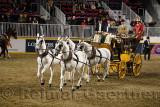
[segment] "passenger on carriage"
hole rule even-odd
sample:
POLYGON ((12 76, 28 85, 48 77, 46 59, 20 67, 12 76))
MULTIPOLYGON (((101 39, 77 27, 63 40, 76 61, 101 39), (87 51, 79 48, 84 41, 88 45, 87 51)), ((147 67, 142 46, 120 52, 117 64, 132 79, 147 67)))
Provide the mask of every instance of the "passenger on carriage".
POLYGON ((98 20, 98 23, 96 25, 96 30, 95 28, 96 34, 94 35, 93 42, 95 42, 100 43, 103 38, 103 34, 102 34, 105 30, 105 24, 101 21, 103 20, 98 20))

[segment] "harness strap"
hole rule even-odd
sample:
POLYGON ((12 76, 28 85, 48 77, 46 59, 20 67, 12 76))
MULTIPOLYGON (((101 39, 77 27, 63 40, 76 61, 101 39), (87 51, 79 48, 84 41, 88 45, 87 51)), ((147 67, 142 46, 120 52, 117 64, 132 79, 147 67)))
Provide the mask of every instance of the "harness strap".
MULTIPOLYGON (((52 61, 50 65, 51 66, 53 62, 54 58, 53 54, 48 53, 52 56, 52 61)), ((52 51, 51 50, 51 52, 52 52, 52 51)))
POLYGON ((99 51, 100 57, 99 55, 100 59, 98 63, 99 64, 100 64, 102 57, 102 52, 101 54, 100 50, 97 49, 98 53, 99 51))
MULTIPOLYGON (((79 59, 77 55, 77 54, 74 53, 75 57, 76 55, 77 60, 75 59, 74 59, 77 63, 78 66, 79 59)), ((77 66, 76 65, 76 67, 77 67, 77 66)))

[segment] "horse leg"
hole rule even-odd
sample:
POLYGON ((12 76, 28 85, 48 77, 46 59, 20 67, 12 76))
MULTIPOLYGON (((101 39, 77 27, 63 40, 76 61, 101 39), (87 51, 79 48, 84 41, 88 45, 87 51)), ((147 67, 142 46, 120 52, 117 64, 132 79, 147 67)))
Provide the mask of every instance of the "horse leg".
POLYGON ((48 68, 50 65, 49 63, 45 65, 41 72, 41 85, 44 85, 45 83, 44 77, 44 73, 48 68))
POLYGON ((105 62, 102 64, 101 64, 103 68, 103 77, 102 81, 104 81, 106 76, 106 72, 107 68, 106 70, 107 66, 106 68, 107 65, 107 61, 105 62))
POLYGON ((80 77, 77 85, 77 89, 79 89, 79 87, 82 87, 82 79, 83 73, 85 69, 85 65, 83 65, 82 72, 80 73, 79 71, 79 75, 80 77))
MULTIPOLYGON (((67 74, 64 74, 63 83, 63 85, 67 85, 66 80, 66 76, 65 75, 67 74)), ((65 71, 65 73, 66 73, 66 72, 65 71)), ((70 74, 70 73, 69 72, 69 74, 70 74)))
MULTIPOLYGON (((39 79, 40 80, 40 71, 42 66, 40 65, 42 64, 38 64, 38 69, 37 76, 39 79)), ((41 82, 42 81, 40 81, 40 82, 41 82)))
POLYGON ((68 82, 69 81, 70 83, 71 80, 72 72, 69 72, 68 82))
POLYGON ((86 83, 89 83, 90 79, 90 73, 91 67, 88 67, 88 74, 86 83))
POLYGON ((11 57, 8 52, 8 48, 6 48, 6 51, 9 58, 11 58, 11 57))
POLYGON ((54 72, 53 67, 50 67, 51 75, 51 77, 50 77, 48 86, 51 87, 51 85, 53 77, 54 72))
POLYGON ((73 69, 72 74, 72 91, 75 91, 74 86, 74 79, 75 69, 73 69))
POLYGON ((65 70, 63 66, 61 66, 61 70, 60 83, 60 91, 59 89, 60 92, 63 91, 63 82, 65 70))
POLYGON ((107 66, 106 69, 107 67, 106 72, 106 76, 103 78, 107 78, 109 74, 110 61, 109 60, 105 61, 107 62, 107 66))
POLYGON ((98 64, 96 64, 95 67, 95 71, 97 75, 97 80, 99 83, 100 79, 97 72, 98 64))

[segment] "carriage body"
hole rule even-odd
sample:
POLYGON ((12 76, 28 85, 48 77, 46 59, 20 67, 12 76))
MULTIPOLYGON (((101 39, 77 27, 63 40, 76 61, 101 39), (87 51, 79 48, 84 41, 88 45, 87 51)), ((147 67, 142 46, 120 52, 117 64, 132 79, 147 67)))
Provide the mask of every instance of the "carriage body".
MULTIPOLYGON (((119 78, 124 78, 126 73, 132 73, 136 76, 138 76, 140 74, 142 66, 142 58, 140 54, 135 54, 137 53, 132 52, 132 50, 130 46, 126 46, 125 45, 124 50, 120 55, 121 60, 117 59, 118 54, 117 56, 117 54, 113 54, 113 58, 114 57, 112 61, 111 60, 110 68, 109 72, 111 73, 115 72, 118 73, 119 78)), ((100 43, 90 42, 92 43, 89 43, 97 48, 106 48, 110 50, 111 52, 113 51, 110 45, 105 43, 100 43)), ((98 73, 100 70, 101 66, 99 63, 98 68, 98 70, 96 72, 98 73)), ((92 70, 92 74, 95 74, 94 67, 92 70)))

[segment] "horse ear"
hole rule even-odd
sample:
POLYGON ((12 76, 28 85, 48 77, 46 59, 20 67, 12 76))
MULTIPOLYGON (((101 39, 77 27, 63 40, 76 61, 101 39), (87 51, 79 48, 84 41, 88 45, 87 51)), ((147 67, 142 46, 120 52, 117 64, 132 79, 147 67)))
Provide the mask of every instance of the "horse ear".
POLYGON ((60 38, 62 37, 58 37, 58 40, 62 39, 60 38))
POLYGON ((37 37, 40 37, 39 34, 40 33, 37 33, 37 37))

